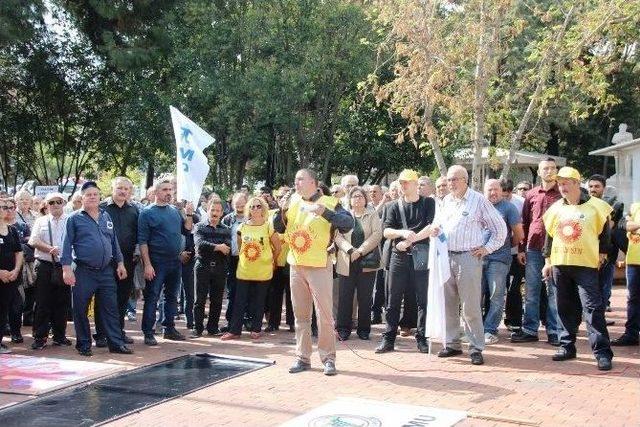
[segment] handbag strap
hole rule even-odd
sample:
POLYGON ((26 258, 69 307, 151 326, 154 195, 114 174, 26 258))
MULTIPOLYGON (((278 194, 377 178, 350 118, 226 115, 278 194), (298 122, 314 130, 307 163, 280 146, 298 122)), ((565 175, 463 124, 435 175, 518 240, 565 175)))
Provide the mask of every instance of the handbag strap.
POLYGON ((409 228, 407 224, 406 218, 404 210, 404 204, 401 196, 398 200, 398 204, 401 218, 402 224, 404 229, 408 230, 409 228))
MULTIPOLYGON (((51 246, 53 246, 52 230, 51 226, 51 222, 52 221, 48 220, 48 232, 51 246)), ((56 259, 56 257, 52 254, 51 253, 52 260, 55 264, 57 262, 56 259)))

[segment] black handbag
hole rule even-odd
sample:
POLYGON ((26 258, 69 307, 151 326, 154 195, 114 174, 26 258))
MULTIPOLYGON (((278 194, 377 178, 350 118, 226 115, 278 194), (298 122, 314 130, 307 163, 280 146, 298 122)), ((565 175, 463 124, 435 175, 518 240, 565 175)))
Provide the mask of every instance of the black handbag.
MULTIPOLYGON (((411 252, 414 269, 416 271, 427 271, 428 269, 429 243, 414 243, 409 249, 411 252)), ((409 228, 407 224, 406 217, 404 211, 404 205, 401 197, 398 201, 399 209, 402 222, 403 228, 408 230, 409 228)))
MULTIPOLYGON (((56 257, 52 255, 53 266, 51 271, 50 282, 55 286, 65 286, 63 278, 63 270, 61 265, 56 261, 56 257)), ((53 246, 53 242, 51 226, 51 222, 48 220, 48 231, 51 245, 53 246)))
POLYGON ((380 263, 381 259, 380 252, 379 248, 376 246, 373 250, 363 256, 360 263, 362 268, 372 269, 376 269, 380 268, 380 263))

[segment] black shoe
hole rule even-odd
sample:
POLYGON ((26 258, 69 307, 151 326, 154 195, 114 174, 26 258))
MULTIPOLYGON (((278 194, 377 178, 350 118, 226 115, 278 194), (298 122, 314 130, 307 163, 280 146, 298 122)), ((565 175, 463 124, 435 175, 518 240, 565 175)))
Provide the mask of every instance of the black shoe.
POLYGON ((441 358, 444 358, 456 356, 463 354, 462 350, 453 349, 449 347, 445 347, 438 352, 437 356, 441 358))
POLYGON ((507 329, 511 332, 520 332, 521 330, 521 326, 513 325, 507 325, 507 329))
POLYGON ((95 341, 95 346, 98 348, 104 348, 108 346, 107 339, 103 337, 99 338, 96 338, 95 341))
POLYGON ((190 338, 198 338, 202 337, 202 331, 194 330, 193 330, 190 335, 190 338))
POLYGON ((368 332, 364 332, 360 331, 362 332, 357 332, 357 336, 362 340, 369 340, 370 338, 370 333, 368 332))
POLYGON ((483 365, 484 363, 484 361, 483 356, 481 352, 476 352, 471 354, 470 355, 471 363, 474 365, 483 365))
POLYGON ((300 360, 296 360, 296 362, 289 369, 289 373, 293 374, 305 371, 310 369, 311 365, 308 363, 303 362, 300 360))
POLYGON ((56 346, 71 346, 72 344, 72 343, 68 338, 64 337, 59 339, 54 338, 53 341, 53 345, 56 346))
POLYGON ((42 339, 35 339, 32 344, 31 347, 32 350, 40 350, 47 346, 46 340, 42 339))
POLYGON ((208 330, 207 331, 207 335, 212 336, 221 336, 222 334, 221 330, 217 328, 216 329, 208 330))
POLYGON ((134 339, 126 335, 123 335, 123 340, 125 344, 134 344, 134 339))
POLYGON ((636 338, 635 340, 627 335, 624 334, 619 337, 615 339, 611 340, 610 344, 613 346, 636 346, 640 345, 640 340, 636 338))
POLYGON ((223 333, 229 332, 230 328, 229 330, 229 326, 225 326, 225 327, 220 328, 220 332, 223 333))
POLYGON ((145 335, 144 340, 144 344, 148 346, 156 346, 158 345, 157 340, 156 340, 154 335, 150 334, 149 335, 145 335))
POLYGON ((523 331, 519 331, 511 334, 510 341, 513 343, 515 343, 538 342, 539 340, 538 336, 529 334, 523 331))
POLYGON ((89 357, 93 356, 92 350, 89 348, 87 349, 78 349, 78 353, 82 356, 89 357))
POLYGON ((264 330, 265 333, 268 333, 276 331, 280 328, 279 327, 270 325, 268 325, 264 330))
POLYGON ((328 360, 324 362, 324 368, 323 372, 325 376, 334 376, 338 373, 335 366, 335 362, 331 360, 328 360))
POLYGON ((563 361, 567 360, 574 359, 576 358, 576 354, 575 351, 570 351, 564 348, 559 348, 556 353, 552 356, 552 360, 555 361, 563 361))
POLYGON ((21 334, 17 334, 13 335, 12 333, 11 338, 11 342, 15 344, 19 344, 24 342, 24 340, 21 334))
POLYGON ((612 362, 610 358, 606 357, 601 357, 597 359, 597 364, 598 370, 604 371, 608 371, 612 369, 612 362))
POLYGON ((376 313, 371 316, 371 323, 372 325, 381 324, 382 322, 382 318, 381 314, 377 313, 376 313))
POLYGON ((123 345, 118 347, 113 347, 109 349, 110 354, 111 353, 124 354, 133 354, 133 350, 126 346, 127 345, 123 345))
POLYGON ((349 339, 350 335, 350 331, 338 331, 338 336, 340 341, 345 341, 349 339))
POLYGON ((316 328, 312 328, 311 331, 313 337, 318 337, 318 329, 316 328))
POLYGON ((417 347, 420 353, 428 353, 429 351, 429 346, 426 340, 418 340, 417 343, 417 347))
POLYGON ((186 339, 185 336, 178 332, 175 328, 171 328, 164 331, 163 338, 168 340, 177 341, 183 341, 186 339))
POLYGON ((561 344, 556 334, 549 334, 547 338, 547 343, 558 348, 561 344))
POLYGON ((390 352, 392 352, 395 350, 394 346, 394 342, 389 341, 383 338, 383 339, 375 350, 375 353, 378 354, 390 352))

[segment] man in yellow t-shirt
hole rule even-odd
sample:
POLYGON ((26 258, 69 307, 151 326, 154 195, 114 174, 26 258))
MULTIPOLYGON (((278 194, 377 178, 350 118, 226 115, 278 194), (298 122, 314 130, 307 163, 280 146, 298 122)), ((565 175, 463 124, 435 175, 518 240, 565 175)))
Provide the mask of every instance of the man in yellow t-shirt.
POLYGON ((625 331, 623 335, 615 339, 610 343, 615 346, 638 346, 640 343, 639 334, 640 336, 640 202, 636 202, 631 205, 626 221, 625 227, 627 231, 628 241, 629 241, 626 256, 627 300, 627 320, 625 324, 625 331))
POLYGON ((545 259, 542 275, 547 279, 552 277, 557 288, 557 305, 562 328, 560 335, 560 347, 552 359, 556 362, 576 358, 576 334, 581 321, 581 308, 592 350, 597 360, 598 370, 611 370, 613 353, 612 353, 604 314, 605 304, 599 280, 598 270, 606 259, 610 241, 609 215, 613 209, 605 201, 589 195, 580 188, 580 173, 572 167, 562 167, 557 174, 558 187, 562 198, 549 207, 543 217, 547 235, 543 252, 545 259))
POLYGON ((296 347, 297 362, 289 369, 289 373, 298 373, 310 369, 310 359, 312 351, 311 330, 311 316, 314 304, 318 321, 318 349, 325 375, 335 375, 335 338, 332 311, 332 264, 327 252, 327 247, 331 239, 331 226, 335 227, 341 233, 346 233, 352 229, 354 224, 353 217, 342 207, 337 199, 322 195, 318 190, 318 182, 314 171, 302 169, 295 174, 295 194, 290 193, 281 200, 281 208, 274 214, 274 227, 276 232, 285 234, 289 247, 287 260, 290 265, 290 284, 295 321, 296 347))

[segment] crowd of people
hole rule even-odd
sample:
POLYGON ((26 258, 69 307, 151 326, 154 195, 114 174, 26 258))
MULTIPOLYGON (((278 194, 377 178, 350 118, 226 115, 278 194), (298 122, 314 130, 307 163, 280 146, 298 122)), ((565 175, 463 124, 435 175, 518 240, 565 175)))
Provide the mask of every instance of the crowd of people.
MULTIPOLYGON (((32 326, 32 350, 41 350, 48 345, 72 346, 67 334, 67 320, 73 319, 77 352, 91 357, 94 345, 119 354, 132 354, 134 339, 125 333, 125 319, 137 321, 138 298, 143 298, 141 325, 145 345, 157 346, 156 331, 166 340, 182 341, 188 338, 176 328, 176 319, 184 315, 190 339, 210 335, 225 340, 241 339, 245 330, 252 341, 281 328, 282 320, 296 338, 296 361, 288 372, 297 373, 310 369, 314 335, 325 375, 336 375, 336 341, 350 340, 353 330, 360 340, 370 340, 372 325, 386 323, 376 354, 394 351, 397 335, 415 337, 418 352, 430 352, 427 320, 429 279, 429 254, 435 238, 446 243, 446 262, 450 277, 444 284, 444 334, 438 357, 461 356, 465 342, 472 365, 482 365, 484 346, 499 343, 501 322, 510 332, 510 343, 538 342, 542 324, 548 344, 558 347, 554 362, 576 358, 576 334, 583 319, 598 369, 611 370, 614 346, 639 345, 640 324, 640 202, 626 207, 613 197, 605 198, 606 178, 596 174, 586 180, 572 167, 559 168, 551 157, 538 164, 539 185, 486 178, 483 194, 470 188, 467 169, 455 165, 435 181, 406 169, 388 186, 360 185, 356 176, 348 175, 329 188, 309 169, 298 170, 293 187, 263 188, 254 195, 246 185, 226 200, 214 193, 202 197, 198 205, 175 200, 177 182, 171 177, 160 178, 139 202, 133 199, 133 183, 125 177, 114 178, 109 197, 103 200, 97 184, 88 180, 68 202, 62 193, 48 193, 43 200, 23 191, 0 199, 0 336, 10 336, 12 343, 22 343, 21 326, 32 326), (623 336, 610 340, 606 321, 615 267, 625 265, 628 291, 626 328, 623 336), (226 298, 226 326, 219 325, 226 298), (89 315, 95 318, 93 335, 89 315)), ((0 353, 12 351, 2 342, 0 353)))

